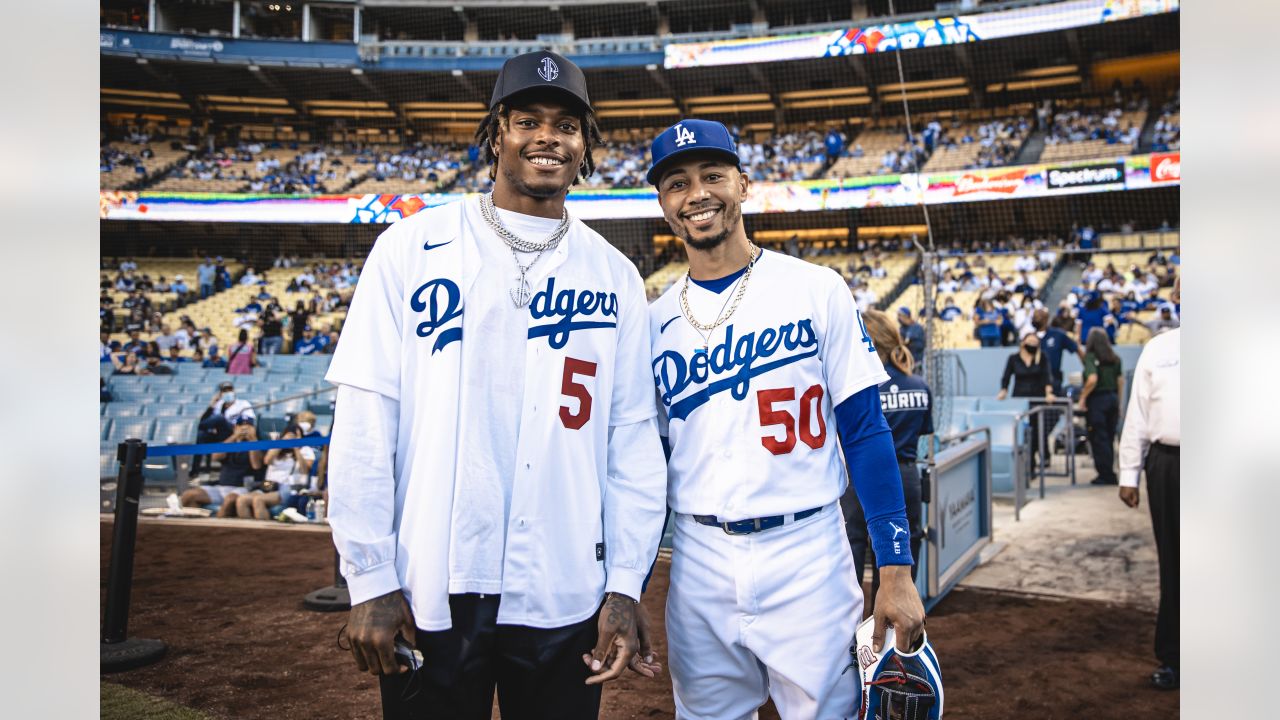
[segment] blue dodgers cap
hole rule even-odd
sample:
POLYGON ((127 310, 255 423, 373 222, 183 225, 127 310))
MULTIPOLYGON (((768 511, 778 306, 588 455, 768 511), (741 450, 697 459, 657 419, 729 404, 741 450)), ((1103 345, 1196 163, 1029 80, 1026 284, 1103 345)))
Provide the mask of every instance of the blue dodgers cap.
POLYGON ((675 158, 688 152, 699 151, 720 155, 733 164, 740 167, 740 162, 733 137, 726 126, 719 122, 695 119, 687 119, 677 123, 660 134, 653 142, 651 148, 652 165, 646 176, 646 180, 651 184, 656 186, 665 165, 675 158))
POLYGON ((906 315, 910 316, 911 314, 909 307, 905 306, 900 306, 898 310, 898 315, 906 315))

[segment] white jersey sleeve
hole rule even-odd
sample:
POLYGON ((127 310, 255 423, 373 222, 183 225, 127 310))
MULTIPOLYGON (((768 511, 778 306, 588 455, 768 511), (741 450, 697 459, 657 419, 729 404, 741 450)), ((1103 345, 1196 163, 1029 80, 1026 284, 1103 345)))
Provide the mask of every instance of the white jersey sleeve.
POLYGON ((607 483, 603 500, 604 528, 606 547, 606 592, 617 592, 639 600, 643 581, 657 552, 666 511, 666 465, 658 435, 653 398, 653 379, 649 367, 650 330, 647 303, 640 277, 634 269, 629 269, 619 308, 616 363, 610 415, 607 460, 607 483))
POLYGON ((819 337, 823 339, 820 354, 826 384, 833 408, 861 390, 878 385, 888 378, 850 292, 839 275, 833 272, 825 272, 827 281, 825 311, 822 321, 827 327, 819 329, 819 337))
POLYGON ((401 259, 403 225, 397 222, 379 236, 365 263, 326 378, 330 383, 346 385, 374 392, 395 400, 399 400, 402 339, 401 335, 404 294, 404 282, 400 272, 407 264, 401 259))
POLYGON ((648 305, 641 278, 632 267, 626 276, 626 283, 619 306, 616 361, 609 423, 610 427, 628 425, 652 418, 656 415, 653 391, 654 383, 650 368, 650 335, 648 305))

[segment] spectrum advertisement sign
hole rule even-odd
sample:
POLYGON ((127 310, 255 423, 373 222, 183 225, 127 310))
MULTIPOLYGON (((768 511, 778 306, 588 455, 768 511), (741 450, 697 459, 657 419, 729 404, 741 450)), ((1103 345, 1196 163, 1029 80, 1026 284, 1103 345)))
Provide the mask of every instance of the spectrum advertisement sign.
MULTIPOLYGON (((816 211, 1032 198, 1066 194, 1145 189, 1180 184, 1179 152, 1063 163, 966 170, 942 173, 890 175, 777 183, 753 183, 742 212, 749 214, 816 211)), ((427 208, 465 198, 464 194, 287 196, 283 195, 105 191, 100 193, 100 216, 109 220, 129 220, 387 224, 427 208)), ((583 220, 662 218, 656 194, 651 188, 572 190, 566 202, 569 213, 583 220)))
POLYGON ((1180 0, 1068 0, 1063 2, 969 15, 949 16, 911 22, 855 27, 830 31, 693 43, 673 43, 665 46, 664 67, 678 68, 809 59, 942 46, 1052 31, 1144 16, 1179 11, 1180 0))

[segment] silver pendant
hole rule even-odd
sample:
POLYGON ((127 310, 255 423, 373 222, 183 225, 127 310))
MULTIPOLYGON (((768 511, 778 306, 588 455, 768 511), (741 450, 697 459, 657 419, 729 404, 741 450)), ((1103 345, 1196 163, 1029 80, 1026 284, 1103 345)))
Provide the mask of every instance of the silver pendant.
POLYGON ((522 308, 528 305, 531 300, 532 295, 530 286, 524 273, 522 273, 518 279, 517 287, 510 291, 511 297, 516 307, 522 308))

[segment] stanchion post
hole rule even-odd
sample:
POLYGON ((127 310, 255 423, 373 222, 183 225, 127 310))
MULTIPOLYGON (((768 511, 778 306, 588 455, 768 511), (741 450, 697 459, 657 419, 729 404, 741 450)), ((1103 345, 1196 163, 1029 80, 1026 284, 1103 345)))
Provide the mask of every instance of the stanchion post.
POLYGON ((334 554, 334 584, 314 591, 305 596, 303 602, 305 607, 314 611, 325 612, 344 611, 350 609, 350 594, 347 584, 340 571, 340 557, 335 547, 334 554))
POLYGON ((108 575, 107 594, 100 643, 100 669, 104 672, 122 671, 154 663, 163 656, 167 648, 162 641, 127 637, 127 631, 140 496, 143 481, 142 464, 146 454, 146 445, 140 439, 130 438, 120 445, 118 451, 119 470, 112 545, 108 575))

